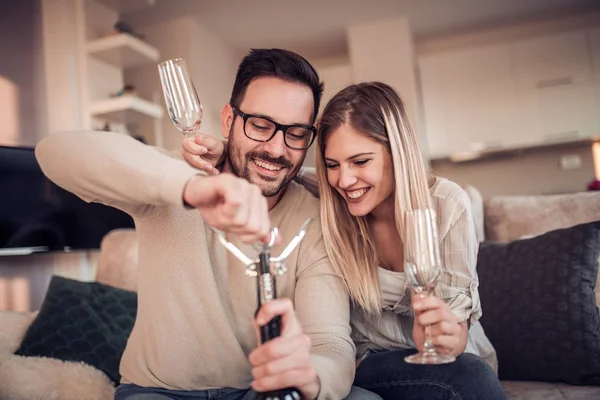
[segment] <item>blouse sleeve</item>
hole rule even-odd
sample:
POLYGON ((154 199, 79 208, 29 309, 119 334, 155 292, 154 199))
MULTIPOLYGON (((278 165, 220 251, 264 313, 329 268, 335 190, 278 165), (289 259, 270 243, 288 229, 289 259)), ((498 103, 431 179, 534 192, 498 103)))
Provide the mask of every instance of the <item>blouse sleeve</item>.
POLYGON ((443 270, 436 289, 436 295, 447 303, 461 321, 469 320, 471 324, 477 321, 482 314, 481 306, 478 291, 478 278, 476 270, 478 243, 470 201, 467 194, 456 185, 456 189, 444 199, 437 199, 437 210, 439 229, 440 250, 443 266, 443 270))

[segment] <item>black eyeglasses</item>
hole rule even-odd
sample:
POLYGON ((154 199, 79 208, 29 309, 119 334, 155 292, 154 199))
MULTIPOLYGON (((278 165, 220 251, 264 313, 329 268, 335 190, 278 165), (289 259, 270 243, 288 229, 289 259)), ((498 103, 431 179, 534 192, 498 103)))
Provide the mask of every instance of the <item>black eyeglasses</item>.
POLYGON ((299 124, 289 125, 283 125, 264 117, 245 113, 236 107, 232 106, 234 113, 242 118, 244 122, 244 132, 247 137, 258 142, 268 142, 281 130, 284 134, 284 141, 287 147, 297 150, 305 150, 309 148, 313 142, 316 136, 316 128, 313 126, 299 124))

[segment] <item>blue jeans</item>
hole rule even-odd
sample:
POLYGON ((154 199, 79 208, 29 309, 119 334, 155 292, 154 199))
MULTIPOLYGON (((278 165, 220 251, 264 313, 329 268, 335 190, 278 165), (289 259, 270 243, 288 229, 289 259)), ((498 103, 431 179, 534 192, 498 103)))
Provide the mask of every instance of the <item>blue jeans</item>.
POLYGON ((483 400, 507 400, 506 396, 497 377, 489 365, 478 356, 467 353, 460 354, 455 362, 443 365, 419 365, 409 364, 404 361, 405 356, 416 353, 415 349, 409 350, 395 350, 372 353, 361 362, 357 370, 354 385, 376 393, 385 400, 483 400))
POLYGON ((257 397, 257 393, 248 389, 224 388, 194 391, 171 390, 160 388, 146 388, 131 384, 122 384, 117 387, 114 399, 117 400, 255 400, 257 397))
MULTIPOLYGON (((130 384, 122 384, 117 388, 114 399, 119 400, 210 400, 253 400, 257 399, 257 393, 252 390, 227 388, 205 390, 199 391, 182 391, 170 390, 159 388, 145 388, 130 384)), ((381 400, 381 398, 375 394, 354 386, 346 400, 381 400)))

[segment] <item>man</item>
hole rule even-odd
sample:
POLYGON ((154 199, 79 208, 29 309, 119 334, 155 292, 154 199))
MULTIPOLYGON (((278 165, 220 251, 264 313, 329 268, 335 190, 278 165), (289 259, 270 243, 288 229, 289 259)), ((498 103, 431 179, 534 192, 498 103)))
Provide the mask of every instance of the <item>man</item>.
POLYGON ((252 50, 239 66, 230 102, 222 110, 222 134, 229 139, 228 156, 219 175, 209 176, 187 165, 184 161, 142 144, 127 136, 105 132, 70 132, 49 136, 36 147, 36 155, 44 173, 59 185, 87 200, 105 203, 127 211, 135 220, 140 245, 137 318, 121 361, 122 384, 117 390, 116 399, 176 399, 203 398, 250 399, 257 395, 248 387, 261 392, 296 386, 306 399, 341 399, 349 392, 354 374, 354 348, 349 335, 349 299, 342 281, 333 271, 325 251, 319 223, 312 223, 303 241, 287 260, 287 273, 278 278, 277 289, 282 299, 268 303, 256 316, 256 324, 262 325, 278 314, 282 316, 282 335, 273 340, 258 346, 253 317, 256 305, 255 279, 245 277, 245 267, 219 244, 208 224, 228 232, 228 239, 253 258, 257 252, 249 244, 266 238, 272 225, 279 228, 282 241, 271 252, 277 256, 309 216, 318 220, 318 202, 304 188, 291 181, 302 164, 315 133, 313 126, 323 88, 315 71, 308 62, 296 54, 282 50, 252 50))

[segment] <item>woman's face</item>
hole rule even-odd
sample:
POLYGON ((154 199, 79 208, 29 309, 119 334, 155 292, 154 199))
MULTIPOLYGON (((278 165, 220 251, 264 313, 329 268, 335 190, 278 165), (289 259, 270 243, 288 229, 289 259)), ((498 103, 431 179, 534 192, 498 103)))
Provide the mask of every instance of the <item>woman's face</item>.
POLYGON ((350 213, 355 217, 364 216, 371 213, 379 208, 386 209, 391 203, 393 211, 393 198, 394 182, 392 162, 391 156, 385 147, 377 141, 352 129, 349 125, 345 124, 329 134, 325 144, 325 161, 328 183, 345 199, 350 213))

